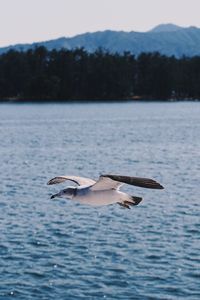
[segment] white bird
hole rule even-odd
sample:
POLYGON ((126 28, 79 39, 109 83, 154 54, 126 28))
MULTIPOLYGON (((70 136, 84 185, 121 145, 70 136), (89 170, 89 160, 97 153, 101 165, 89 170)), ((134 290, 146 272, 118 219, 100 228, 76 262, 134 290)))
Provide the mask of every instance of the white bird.
POLYGON ((50 180, 47 184, 49 185, 56 184, 64 182, 68 180, 73 182, 77 184, 78 187, 70 186, 62 190, 58 193, 51 196, 51 200, 56 197, 65 198, 71 199, 77 201, 82 204, 87 204, 95 206, 109 205, 112 204, 117 203, 122 206, 129 209, 131 205, 138 205, 142 201, 141 197, 132 196, 120 191, 120 188, 124 183, 135 186, 153 189, 163 189, 163 186, 154 180, 146 178, 133 177, 116 175, 101 175, 97 181, 87 178, 75 176, 62 176, 56 177, 50 180))

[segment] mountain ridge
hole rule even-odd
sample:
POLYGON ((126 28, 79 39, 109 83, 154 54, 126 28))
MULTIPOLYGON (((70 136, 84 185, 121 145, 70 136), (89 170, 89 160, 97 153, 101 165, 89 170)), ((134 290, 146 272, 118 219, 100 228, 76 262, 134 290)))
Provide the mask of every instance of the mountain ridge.
POLYGON ((184 29, 185 28, 171 23, 166 23, 164 24, 160 24, 152 28, 149 32, 172 32, 184 29))
POLYGON ((86 51, 90 52, 94 52, 99 48, 105 49, 111 53, 117 53, 121 54, 127 51, 137 56, 143 52, 158 52, 164 55, 177 57, 186 56, 192 57, 193 56, 200 55, 200 29, 194 26, 188 27, 181 27, 170 23, 168 24, 161 24, 146 32, 128 31, 130 32, 122 31, 106 30, 104 31, 88 32, 71 37, 62 37, 55 39, 29 44, 18 44, 0 48, 0 55, 10 50, 26 51, 42 45, 49 50, 58 49, 56 50, 67 49, 71 50, 77 48, 85 48, 86 51))

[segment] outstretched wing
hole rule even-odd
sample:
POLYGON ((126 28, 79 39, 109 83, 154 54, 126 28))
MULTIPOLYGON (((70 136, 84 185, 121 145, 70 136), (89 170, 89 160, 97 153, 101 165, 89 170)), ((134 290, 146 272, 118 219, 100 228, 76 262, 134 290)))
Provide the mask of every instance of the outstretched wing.
POLYGON ((80 186, 83 185, 92 185, 96 183, 97 182, 89 178, 80 177, 76 176, 60 176, 53 178, 50 180, 49 180, 47 184, 50 185, 61 183, 68 180, 73 182, 80 186))
MULTIPOLYGON (((159 183, 152 179, 147 178, 133 177, 117 175, 112 175, 106 174, 108 175, 103 175, 99 178, 108 178, 119 183, 119 182, 140 187, 152 189, 164 189, 164 187, 159 183)), ((99 181, 94 185, 94 186, 98 184, 99 181)))

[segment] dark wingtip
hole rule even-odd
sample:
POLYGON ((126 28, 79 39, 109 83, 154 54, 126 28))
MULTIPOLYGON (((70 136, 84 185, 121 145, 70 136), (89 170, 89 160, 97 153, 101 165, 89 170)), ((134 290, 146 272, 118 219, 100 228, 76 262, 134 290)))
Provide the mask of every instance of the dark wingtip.
POLYGON ((152 179, 146 178, 134 177, 126 176, 106 174, 104 175, 103 173, 102 177, 107 177, 113 180, 115 180, 124 183, 140 187, 152 189, 164 189, 164 188, 161 184, 156 181, 152 179))
POLYGON ((156 188, 160 189, 164 189, 164 187, 160 184, 158 182, 158 187, 156 188))
POLYGON ((52 179, 48 181, 47 184, 48 185, 52 185, 52 179))
POLYGON ((145 183, 143 187, 153 189, 164 189, 164 187, 159 183, 153 180, 151 182, 147 182, 147 184, 145 183))

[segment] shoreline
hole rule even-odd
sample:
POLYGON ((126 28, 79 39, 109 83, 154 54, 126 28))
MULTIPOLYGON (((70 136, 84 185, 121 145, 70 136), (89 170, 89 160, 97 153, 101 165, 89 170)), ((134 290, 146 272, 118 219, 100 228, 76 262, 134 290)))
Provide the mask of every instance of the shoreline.
POLYGON ((155 99, 149 98, 151 99, 145 98, 140 98, 135 99, 131 98, 121 99, 114 99, 116 100, 110 99, 106 99, 90 100, 82 99, 62 100, 51 100, 33 99, 29 100, 23 99, 9 98, 11 99, 0 99, 0 104, 35 104, 53 104, 82 103, 91 103, 89 104, 96 103, 131 103, 129 102, 136 103, 145 103, 158 102, 167 103, 172 102, 170 103, 177 102, 200 102, 200 99, 182 98, 184 99, 155 99))

